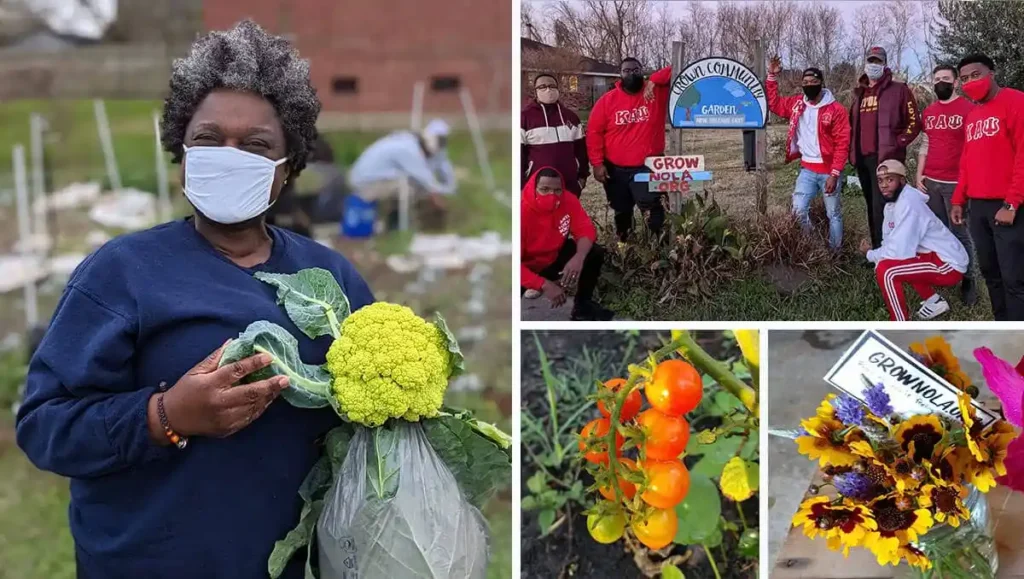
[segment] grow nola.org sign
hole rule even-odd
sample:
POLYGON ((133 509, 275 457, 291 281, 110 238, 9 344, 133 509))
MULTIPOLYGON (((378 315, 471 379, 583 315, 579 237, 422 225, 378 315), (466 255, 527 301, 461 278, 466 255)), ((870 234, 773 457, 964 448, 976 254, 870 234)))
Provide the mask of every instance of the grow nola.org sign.
MULTIPOLYGON (((881 383, 890 397, 892 407, 897 414, 904 416, 927 414, 940 414, 961 422, 962 418, 958 406, 958 389, 941 378, 912 356, 875 332, 866 330, 826 375, 825 380, 837 388, 859 399, 864 400, 865 379, 874 384, 881 383)), ((978 422, 986 427, 997 420, 997 416, 972 400, 972 404, 977 411, 978 422)))

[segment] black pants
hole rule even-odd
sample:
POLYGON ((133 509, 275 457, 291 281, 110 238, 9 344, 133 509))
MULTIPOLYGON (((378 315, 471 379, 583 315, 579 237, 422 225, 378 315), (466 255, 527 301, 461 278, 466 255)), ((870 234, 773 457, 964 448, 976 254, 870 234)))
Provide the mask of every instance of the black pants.
MULTIPOLYGON (((575 304, 591 301, 598 282, 604 258, 604 249, 595 243, 590 250, 584 260, 583 266, 578 280, 575 304)), ((576 243, 572 239, 567 239, 560 250, 558 255, 553 263, 539 273, 540 276, 548 280, 556 282, 560 280, 562 271, 568 261, 574 257, 577 251, 576 243)), ((521 287, 521 293, 525 293, 526 289, 521 287)))
POLYGON ((1024 321, 1024 219, 1019 214, 1011 226, 996 225, 994 218, 1003 204, 1003 200, 971 199, 969 203, 968 223, 977 254, 977 259, 981 273, 987 285, 996 321, 1024 321))
POLYGON ((858 157, 855 166, 867 206, 868 223, 872 247, 876 249, 880 247, 882 242, 882 228, 884 217, 884 211, 885 201, 878 187, 877 174, 878 159, 877 155, 868 155, 862 157, 858 157))
POLYGON ((631 233, 634 225, 634 207, 638 207, 643 212, 647 213, 647 226, 654 235, 660 235, 665 219, 665 212, 660 194, 648 192, 648 183, 637 183, 633 180, 636 174, 651 172, 648 167, 620 167, 606 161, 605 166, 608 172, 608 177, 604 185, 607 199, 615 215, 616 230, 620 241, 626 241, 631 233))

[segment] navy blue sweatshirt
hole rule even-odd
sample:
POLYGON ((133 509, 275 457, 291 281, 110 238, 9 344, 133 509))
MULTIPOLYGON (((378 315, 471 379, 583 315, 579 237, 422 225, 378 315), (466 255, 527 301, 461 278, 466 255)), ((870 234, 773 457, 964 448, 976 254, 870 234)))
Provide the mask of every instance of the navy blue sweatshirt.
MULTIPOLYGON (((302 504, 296 491, 318 457, 317 439, 340 422, 332 410, 296 409, 280 398, 254 423, 226 439, 192 437, 186 450, 153 444, 147 426, 147 403, 162 381, 169 387, 198 362, 256 320, 269 320, 289 330, 298 340, 303 361, 322 364, 332 338, 311 340, 295 327, 275 299, 275 289, 252 277, 255 271, 291 273, 318 266, 334 273, 355 310, 374 301, 370 289, 348 261, 335 251, 279 228, 270 228, 274 248, 267 262, 252 269, 239 267, 217 252, 195 229, 191 220, 181 220, 112 240, 86 259, 73 274, 30 366, 24 402, 17 416, 17 443, 37 467, 71 478, 70 528, 75 541, 80 579, 226 579, 267 577, 267 559, 275 543, 297 524, 302 504)), ((304 557, 295 556, 284 577, 301 579, 304 557)))

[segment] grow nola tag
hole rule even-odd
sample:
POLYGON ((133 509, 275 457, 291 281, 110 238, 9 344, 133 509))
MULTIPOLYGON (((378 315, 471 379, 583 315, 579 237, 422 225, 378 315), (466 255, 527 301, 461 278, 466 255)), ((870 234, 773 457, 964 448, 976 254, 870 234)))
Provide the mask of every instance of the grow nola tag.
MULTIPOLYGON (((857 399, 864 400, 865 380, 873 384, 881 383, 888 394, 895 413, 904 416, 927 414, 940 414, 962 422, 957 399, 958 389, 941 378, 912 356, 876 332, 866 330, 844 354, 824 378, 827 382, 857 399)), ((997 420, 997 416, 972 399, 972 404, 976 410, 978 422, 986 427, 997 420)))

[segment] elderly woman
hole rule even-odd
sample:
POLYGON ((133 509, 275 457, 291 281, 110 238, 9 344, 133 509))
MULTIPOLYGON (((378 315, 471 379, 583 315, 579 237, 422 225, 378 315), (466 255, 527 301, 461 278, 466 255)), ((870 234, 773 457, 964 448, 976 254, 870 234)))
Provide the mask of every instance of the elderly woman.
MULTIPOLYGON (((80 579, 160 578, 252 578, 266 576, 267 560, 274 544, 296 524, 301 510, 297 490, 318 456, 318 439, 339 422, 333 410, 300 410, 275 398, 288 382, 277 378, 231 387, 270 362, 260 355, 218 369, 221 347, 254 320, 269 320, 291 330, 304 361, 324 360, 330 338, 306 339, 276 302, 274 289, 253 277, 254 272, 292 273, 311 266, 327 269, 338 279, 355 309, 374 300, 364 280, 341 255, 306 238, 264 224, 264 215, 287 181, 301 172, 316 136, 315 123, 320 106, 310 81, 308 65, 284 39, 273 37, 249 21, 229 31, 210 33, 197 41, 188 57, 175 62, 162 121, 163 144, 182 165, 183 192, 194 208, 194 216, 114 239, 89 257, 73 275, 57 307, 50 326, 30 364, 24 403, 17 417, 17 442, 37 467, 71 478, 70 522, 80 579)), ((285 577, 302 577, 302 561, 292 561, 285 577)))

